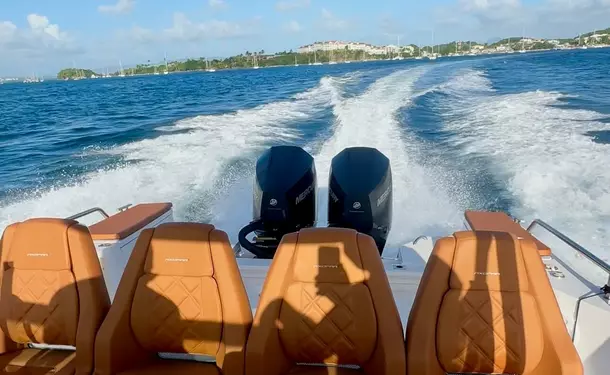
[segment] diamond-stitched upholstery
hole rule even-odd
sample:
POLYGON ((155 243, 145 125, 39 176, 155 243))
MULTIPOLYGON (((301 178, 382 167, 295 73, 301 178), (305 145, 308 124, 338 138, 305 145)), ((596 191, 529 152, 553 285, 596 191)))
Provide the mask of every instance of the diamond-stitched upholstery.
POLYGON ((132 308, 132 327, 135 335, 139 342, 145 349, 156 352, 186 353, 216 356, 221 338, 222 328, 221 324, 210 324, 222 321, 222 313, 217 284, 212 277, 189 277, 150 275, 146 275, 141 277, 137 287, 132 308), (144 315, 148 319, 140 319, 144 315))
POLYGON ((445 296, 440 312, 438 330, 444 334, 438 336, 437 347, 441 362, 448 372, 495 373, 505 373, 514 374, 521 373, 526 360, 533 368, 540 362, 544 348, 543 335, 536 305, 532 296, 527 293, 509 292, 505 293, 497 292, 465 291, 451 290, 445 296), (525 345, 526 338, 529 343, 525 345))
POLYGON ((569 336, 543 264, 534 243, 505 232, 457 232, 453 236, 438 240, 427 262, 409 318, 406 337, 407 359, 407 373, 422 375, 466 374, 579 375, 583 374, 582 365, 569 336))
POLYGON ((295 362, 314 363, 336 363, 360 365, 370 358, 376 341, 376 318, 368 287, 363 284, 350 285, 325 283, 318 284, 297 282, 288 287, 280 315, 280 322, 286 322, 280 334, 288 354, 295 362))
POLYGON ((93 372, 93 356, 95 337, 110 304, 102 273, 93 242, 87 228, 72 220, 54 219, 31 219, 8 226, 0 242, 0 373, 45 374, 49 373, 65 375, 76 373, 86 374, 93 372), (77 350, 57 350, 23 349, 23 345, 31 343, 74 346, 77 350))
POLYGON ((246 340, 252 323, 251 311, 244 286, 226 233, 215 229, 213 225, 194 223, 165 223, 153 229, 144 230, 140 235, 121 279, 113 305, 98 335, 96 342, 96 375, 137 374, 206 374, 243 375, 246 340), (215 359, 216 363, 159 358, 158 353, 172 353, 207 356, 215 359))
POLYGON ((15 342, 24 344, 31 343, 39 343, 74 346, 76 337, 76 323, 78 319, 78 299, 74 276, 70 271, 64 270, 57 271, 39 270, 20 270, 10 269, 4 273, 6 282, 12 280, 12 292, 3 303, 7 303, 6 316, 8 323, 6 327, 9 337, 15 342))
POLYGON ((373 239, 350 229, 336 228, 306 229, 284 236, 278 248, 266 278, 257 309, 254 326, 249 338, 246 359, 246 373, 274 375, 294 374, 349 373, 404 375, 406 364, 401 323, 379 253, 373 239), (335 365, 349 365, 349 369, 335 365))

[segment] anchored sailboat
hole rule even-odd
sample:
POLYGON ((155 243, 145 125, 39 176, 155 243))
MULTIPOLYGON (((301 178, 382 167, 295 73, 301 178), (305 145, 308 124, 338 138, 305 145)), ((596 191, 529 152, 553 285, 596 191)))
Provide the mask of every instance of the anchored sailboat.
POLYGON ((474 56, 478 55, 472 50, 472 41, 469 41, 469 51, 468 56, 474 56))
POLYGON ((427 56, 429 60, 435 60, 437 59, 437 55, 434 52, 434 29, 432 32, 432 41, 431 50, 431 54, 427 56))
POLYGON ((332 48, 330 51, 330 55, 328 64, 330 65, 334 65, 338 63, 335 61, 334 60, 334 56, 332 48))
POLYGON ((209 63, 209 61, 206 57, 205 62, 206 60, 206 72, 216 72, 216 69, 212 68, 209 63))
POLYGON ((123 78, 124 77, 125 77, 124 69, 123 68, 122 62, 123 61, 119 60, 120 69, 119 73, 119 77, 123 78))
POLYGON ((168 75, 169 73, 169 67, 167 58, 167 54, 165 52, 164 57, 165 67, 165 71, 163 73, 164 75, 168 75))
POLYGON ((317 53, 318 52, 314 51, 314 61, 313 65, 317 66, 322 65, 322 63, 317 61, 317 53))

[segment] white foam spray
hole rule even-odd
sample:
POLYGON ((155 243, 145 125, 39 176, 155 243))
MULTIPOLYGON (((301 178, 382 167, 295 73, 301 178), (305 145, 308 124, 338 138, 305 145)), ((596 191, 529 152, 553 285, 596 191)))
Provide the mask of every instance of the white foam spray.
POLYGON ((446 129, 456 133, 453 142, 460 147, 465 155, 483 155, 491 161, 491 170, 516 200, 515 214, 528 221, 540 217, 608 260, 610 253, 610 175, 607 171, 610 160, 610 146, 596 143, 584 133, 593 130, 610 130, 610 125, 599 121, 602 116, 594 111, 561 108, 561 100, 565 95, 555 92, 538 91, 505 95, 497 95, 486 77, 481 71, 467 70, 455 77, 444 89, 450 96, 438 104, 441 112, 447 115, 446 129))
MULTIPOLYGON (((0 206, 0 231, 12 222, 40 216, 64 217, 94 206, 102 207, 110 212, 127 203, 170 201, 175 204, 175 215, 177 219, 206 220, 205 214, 209 212, 210 203, 206 198, 223 195, 226 191, 214 191, 222 177, 228 165, 237 159, 250 157, 261 149, 275 143, 293 140, 301 136, 296 124, 337 102, 340 96, 340 80, 324 76, 318 86, 287 101, 274 102, 254 108, 216 116, 199 116, 179 121, 174 128, 189 129, 187 133, 168 134, 156 138, 136 142, 106 150, 97 151, 120 155, 126 161, 121 167, 101 170, 88 174, 79 181, 68 186, 52 187, 25 199, 0 206)), ((252 173, 240 171, 231 171, 235 174, 252 173)))
POLYGON ((347 147, 362 146, 377 148, 390 159, 393 177, 393 223, 388 242, 391 245, 401 244, 423 234, 436 236, 450 233, 461 226, 461 213, 449 197, 444 187, 443 176, 433 176, 415 161, 419 144, 402 130, 402 125, 397 118, 399 110, 410 105, 413 99, 422 93, 414 92, 414 84, 420 76, 426 72, 426 67, 396 72, 380 79, 370 86, 363 94, 345 100, 334 107, 336 122, 333 136, 323 144, 315 158, 320 190, 318 210, 320 224, 324 225, 327 220, 327 199, 328 175, 332 158, 347 147))

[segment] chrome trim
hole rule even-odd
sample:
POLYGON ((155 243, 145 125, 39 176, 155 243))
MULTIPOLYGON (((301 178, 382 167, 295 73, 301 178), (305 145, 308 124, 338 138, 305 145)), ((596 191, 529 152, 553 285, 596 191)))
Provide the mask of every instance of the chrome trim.
POLYGON ((117 211, 121 212, 125 211, 131 207, 132 206, 131 202, 130 204, 127 204, 118 208, 117 211))
POLYGON ((402 247, 399 247, 397 253, 395 257, 384 257, 382 254, 381 259, 384 260, 388 260, 396 262, 395 264, 399 264, 401 265, 403 264, 402 247))
POLYGON ((602 270, 608 274, 609 278, 606 284, 602 288, 607 298, 610 298, 610 265, 602 260, 586 249, 547 223, 539 219, 535 219, 528 227, 526 231, 531 232, 536 226, 540 226, 561 240, 566 244, 600 268, 602 270))
POLYGON ((101 214, 104 218, 109 218, 110 216, 102 209, 98 207, 94 207, 76 214, 66 218, 66 219, 71 220, 76 220, 83 217, 91 214, 97 212, 101 214))
POLYGON ((428 237, 424 235, 422 235, 418 237, 411 242, 415 245, 418 244, 416 243, 423 239, 428 239, 428 237))

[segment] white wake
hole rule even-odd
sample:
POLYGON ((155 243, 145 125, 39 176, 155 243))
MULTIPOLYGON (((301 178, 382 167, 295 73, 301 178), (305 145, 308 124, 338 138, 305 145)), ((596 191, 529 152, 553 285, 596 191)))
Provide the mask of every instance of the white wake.
MULTIPOLYGON (((127 203, 169 201, 174 203, 176 219, 203 220, 210 209, 210 199, 223 195, 224 191, 215 191, 215 187, 222 188, 222 177, 228 165, 236 159, 250 158, 264 148, 276 143, 294 141, 300 137, 299 127, 295 125, 327 108, 340 99, 341 78, 324 77, 315 88, 297 95, 290 100, 271 103, 254 108, 221 115, 201 116, 178 121, 173 128, 188 129, 186 133, 164 135, 157 138, 140 141, 107 150, 98 151, 120 155, 125 162, 121 167, 101 170, 88 174, 79 181, 68 186, 52 187, 19 201, 0 205, 0 232, 10 223, 32 217, 48 216, 55 217, 65 217, 94 206, 102 207, 110 212, 127 203)), ((233 170, 229 172, 239 176, 250 171, 233 170)))
POLYGON ((414 92, 414 83, 427 71, 427 67, 396 72, 378 80, 359 96, 345 100, 334 107, 336 122, 333 136, 324 143, 315 157, 320 189, 318 211, 321 225, 327 222, 327 199, 328 175, 332 158, 347 147, 362 146, 377 148, 390 159, 393 178, 393 222, 388 244, 401 244, 423 234, 432 235, 446 235, 461 227, 461 213, 448 196, 443 176, 435 176, 416 162, 415 158, 418 153, 419 143, 403 131, 403 125, 397 119, 399 110, 409 106, 414 98, 426 92, 414 92))
POLYGON ((604 257, 608 259, 610 252, 610 174, 607 169, 610 164, 610 150, 608 145, 595 143, 585 132, 593 130, 610 130, 610 125, 600 122, 601 115, 592 111, 561 108, 561 99, 566 96, 560 93, 539 91, 505 95, 499 95, 494 92, 489 81, 482 72, 469 70, 455 77, 445 89, 449 97, 439 104, 439 111, 446 116, 445 127, 456 134, 452 141, 461 148, 464 155, 483 155, 492 162, 492 170, 498 179, 517 200, 514 214, 528 221, 537 218, 541 218, 569 235, 582 244, 597 251, 602 248, 604 257))

